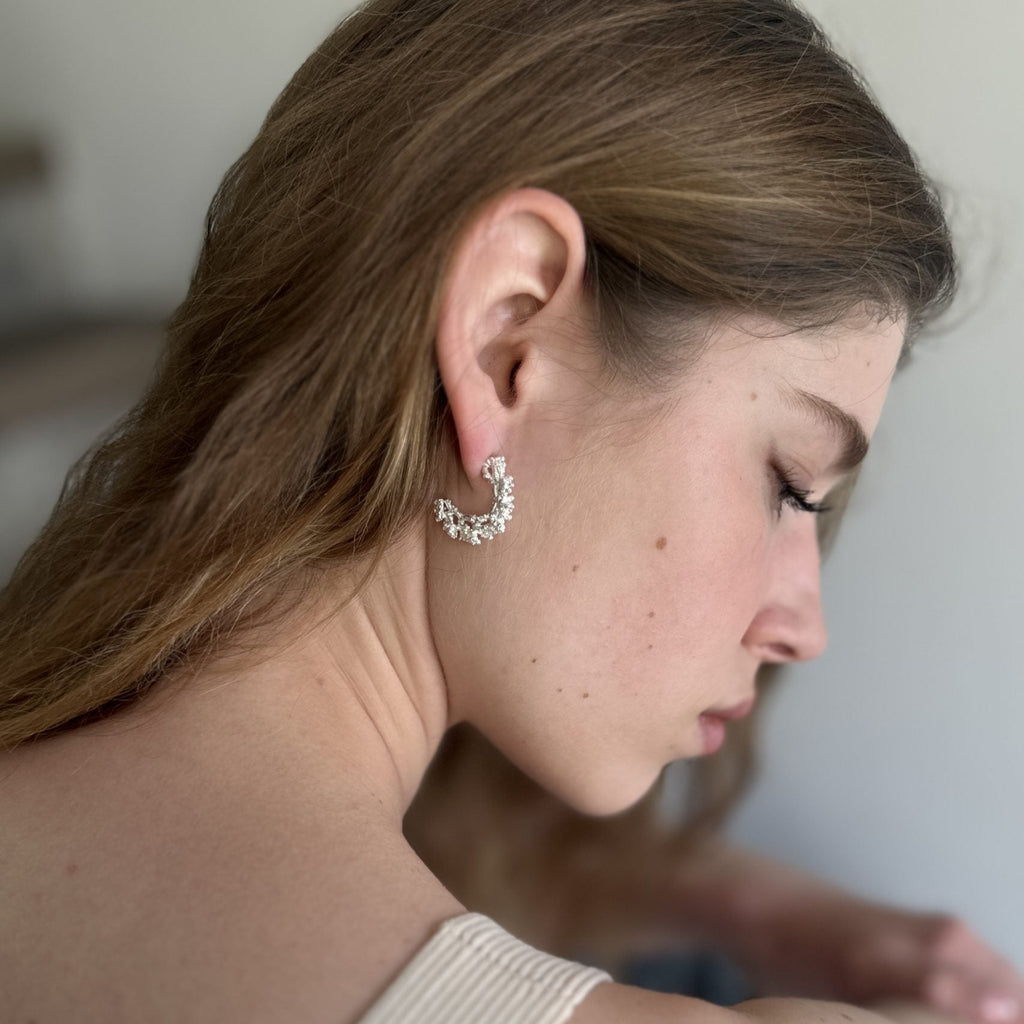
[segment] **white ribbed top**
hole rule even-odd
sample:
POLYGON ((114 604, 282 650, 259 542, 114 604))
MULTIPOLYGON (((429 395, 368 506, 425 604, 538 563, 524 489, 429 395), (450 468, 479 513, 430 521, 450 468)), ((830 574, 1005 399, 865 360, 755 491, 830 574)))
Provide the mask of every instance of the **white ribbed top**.
POLYGON ((483 914, 469 913, 447 920, 391 984, 359 1024, 552 1024, 564 1024, 582 999, 599 982, 612 980, 606 972, 549 955, 519 940, 483 914))

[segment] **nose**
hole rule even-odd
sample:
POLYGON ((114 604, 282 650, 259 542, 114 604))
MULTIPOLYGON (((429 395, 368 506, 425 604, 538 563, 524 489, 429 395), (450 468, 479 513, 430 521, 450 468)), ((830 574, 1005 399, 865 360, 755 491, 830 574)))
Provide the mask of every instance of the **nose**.
POLYGON ((797 513, 776 534, 769 559, 768 574, 764 599, 744 637, 743 644, 762 662, 779 663, 810 660, 821 655, 827 646, 827 634, 821 600, 820 557, 815 518, 809 514, 797 513))

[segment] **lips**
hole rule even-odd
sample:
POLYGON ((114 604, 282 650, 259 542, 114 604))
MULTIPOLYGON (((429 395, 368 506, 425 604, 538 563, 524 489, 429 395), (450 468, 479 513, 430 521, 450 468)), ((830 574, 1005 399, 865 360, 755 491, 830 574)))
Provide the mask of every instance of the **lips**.
POLYGON ((743 718, 751 712, 756 702, 756 697, 751 697, 739 703, 723 709, 715 708, 710 709, 702 714, 707 716, 720 719, 727 722, 737 720, 743 718))
POLYGON ((703 741, 705 754, 711 754, 717 751, 723 744, 726 736, 726 724, 746 716, 753 709, 756 699, 752 697, 740 703, 724 708, 712 708, 700 715, 699 720, 703 741))

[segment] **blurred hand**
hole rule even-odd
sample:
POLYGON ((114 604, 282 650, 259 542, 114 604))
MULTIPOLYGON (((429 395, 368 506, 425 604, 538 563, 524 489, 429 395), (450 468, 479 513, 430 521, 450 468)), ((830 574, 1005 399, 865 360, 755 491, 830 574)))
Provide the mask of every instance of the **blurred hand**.
POLYGON ((948 915, 919 913, 869 902, 777 861, 719 840, 685 852, 677 859, 668 876, 663 904, 678 930, 691 926, 696 943, 715 946, 737 961, 760 993, 839 1000, 866 1007, 897 1001, 919 1007, 969 1024, 1024 1024, 1024 977, 959 920, 948 915))
MULTIPOLYGON (((953 1019, 974 1024, 1024 1024, 1024 977, 958 919, 947 915, 917 913, 874 904, 836 892, 813 889, 805 901, 795 889, 789 908, 783 900, 752 929, 740 955, 755 982, 778 994, 807 994, 873 1008, 886 1001, 912 1002, 953 1019)), ((905 1005, 899 1020, 935 1020, 928 1016, 916 1018, 905 1005)))
POLYGON ((978 1024, 1024 1024, 1024 979, 1011 966, 958 919, 945 915, 921 914, 865 904, 846 908, 847 920, 832 929, 841 943, 835 977, 840 997, 864 1005, 897 998, 913 1000, 957 1019, 978 1024))

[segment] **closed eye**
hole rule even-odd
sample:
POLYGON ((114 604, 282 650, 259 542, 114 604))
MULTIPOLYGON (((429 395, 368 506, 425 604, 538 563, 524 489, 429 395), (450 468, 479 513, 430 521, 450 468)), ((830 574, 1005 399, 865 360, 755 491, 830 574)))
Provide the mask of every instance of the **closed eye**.
POLYGON ((788 505, 797 511, 820 514, 830 511, 830 506, 822 502, 814 502, 810 500, 810 491, 797 486, 790 475, 778 465, 773 467, 778 483, 777 515, 781 514, 784 505, 788 505))

